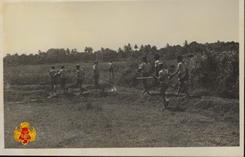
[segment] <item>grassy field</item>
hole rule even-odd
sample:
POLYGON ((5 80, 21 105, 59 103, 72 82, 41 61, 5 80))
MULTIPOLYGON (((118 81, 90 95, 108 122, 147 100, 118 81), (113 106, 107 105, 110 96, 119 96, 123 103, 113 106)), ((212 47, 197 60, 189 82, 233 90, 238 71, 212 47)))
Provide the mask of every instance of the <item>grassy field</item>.
MULTIPOLYGON (((236 99, 230 99, 208 96, 200 96, 197 92, 191 91, 197 96, 188 99, 174 96, 170 97, 170 101, 169 108, 163 112, 160 112, 161 100, 159 96, 153 96, 143 95, 141 90, 135 88, 117 85, 118 93, 113 93, 101 97, 95 89, 93 94, 84 97, 78 96, 73 93, 62 95, 49 99, 48 72, 51 65, 37 65, 29 66, 4 67, 5 90, 4 91, 4 104, 5 148, 59 148, 104 147, 185 147, 190 146, 194 147, 199 146, 239 146, 239 101, 236 99), (37 131, 37 140, 29 145, 24 146, 14 141, 13 136, 14 128, 19 125, 21 121, 28 121, 37 131)), ((128 68, 126 63, 120 62, 115 73, 118 81, 121 76, 121 71, 127 72, 128 68)), ((92 73, 91 64, 87 63, 82 65, 87 71, 88 79, 92 73)), ((107 79, 106 64, 101 64, 103 79, 107 79)), ((74 69, 74 64, 64 64, 69 69, 74 69)), ((87 82, 90 83, 91 79, 87 82)))
MULTIPOLYGON (((75 66, 78 64, 83 68, 86 73, 85 74, 85 83, 91 83, 93 78, 92 67, 93 63, 64 63, 62 64, 53 64, 47 65, 49 64, 41 65, 29 65, 9 66, 5 66, 4 69, 4 77, 5 83, 8 83, 14 85, 20 85, 45 84, 49 84, 50 80, 49 75, 49 71, 51 67, 51 66, 55 66, 57 70, 63 65, 64 65, 67 72, 68 77, 68 81, 71 82, 75 81, 75 66)), ((127 63, 125 62, 116 62, 115 65, 115 74, 116 78, 114 79, 118 80, 122 73, 127 67, 127 63)), ((109 79, 108 68, 108 63, 103 62, 105 63, 99 63, 99 67, 101 71, 101 79, 103 80, 107 80, 109 79)))

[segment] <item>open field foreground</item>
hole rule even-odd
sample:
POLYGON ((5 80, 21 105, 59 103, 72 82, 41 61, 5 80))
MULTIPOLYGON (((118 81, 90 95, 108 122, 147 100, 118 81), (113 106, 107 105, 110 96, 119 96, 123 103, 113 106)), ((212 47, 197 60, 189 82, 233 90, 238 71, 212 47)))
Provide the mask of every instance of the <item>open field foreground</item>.
POLYGON ((110 94, 104 97, 94 94, 87 97, 77 96, 73 94, 63 95, 48 99, 48 88, 43 86, 35 85, 17 85, 8 87, 4 91, 4 100, 5 144, 5 148, 77 148, 100 147, 182 147, 191 146, 195 147, 200 146, 239 146, 239 101, 236 99, 227 99, 216 97, 198 97, 194 98, 170 97, 170 103, 168 109, 161 113, 160 109, 161 99, 157 96, 145 96, 139 90, 122 87, 118 87, 118 94, 110 94), (37 140, 25 146, 14 141, 13 136, 14 128, 18 126, 23 121, 28 121, 37 131, 37 140))

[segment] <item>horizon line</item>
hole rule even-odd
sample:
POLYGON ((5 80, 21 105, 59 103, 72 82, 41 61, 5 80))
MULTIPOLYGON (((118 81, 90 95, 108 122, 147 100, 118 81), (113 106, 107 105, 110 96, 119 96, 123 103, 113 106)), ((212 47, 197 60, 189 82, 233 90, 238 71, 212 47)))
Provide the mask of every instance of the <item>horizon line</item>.
POLYGON ((100 49, 95 49, 91 46, 84 46, 82 51, 79 51, 77 48, 73 47, 74 48, 68 47, 51 47, 45 50, 39 49, 38 49, 34 52, 29 53, 27 52, 3 52, 4 56, 10 55, 14 55, 16 54, 21 55, 26 54, 24 55, 38 54, 39 51, 44 52, 46 52, 51 49, 67 49, 71 50, 75 49, 78 51, 76 52, 82 53, 84 52, 84 48, 87 47, 91 48, 93 49, 93 53, 101 50, 101 48, 108 49, 116 51, 118 51, 119 48, 122 48, 127 45, 130 44, 133 49, 136 44, 138 46, 138 50, 142 45, 144 46, 148 45, 152 46, 156 46, 157 48, 159 50, 165 48, 167 44, 170 46, 184 46, 184 42, 187 41, 188 45, 194 42, 198 43, 199 44, 209 44, 221 42, 221 43, 225 43, 234 42, 240 44, 240 42, 239 41, 231 40, 218 40, 211 42, 206 42, 190 41, 186 40, 181 44, 179 43, 177 44, 166 43, 165 46, 161 47, 158 47, 157 45, 153 44, 142 44, 130 43, 130 42, 116 48, 104 47, 102 46, 100 49))

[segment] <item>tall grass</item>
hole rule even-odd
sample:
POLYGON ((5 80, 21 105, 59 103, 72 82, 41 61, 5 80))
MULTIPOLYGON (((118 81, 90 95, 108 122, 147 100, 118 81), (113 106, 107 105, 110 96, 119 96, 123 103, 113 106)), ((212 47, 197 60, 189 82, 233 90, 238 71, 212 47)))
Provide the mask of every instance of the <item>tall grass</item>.
MULTIPOLYGON (((71 83, 75 81, 75 66, 80 63, 65 63, 61 64, 55 64, 31 65, 9 66, 4 66, 4 83, 8 83, 12 85, 20 85, 41 84, 49 84, 50 80, 49 73, 51 66, 55 66, 57 70, 63 65, 64 65, 67 72, 68 83, 71 83)), ((84 69, 85 73, 85 83, 92 83, 93 81, 93 77, 92 64, 94 63, 81 63, 80 66, 84 69)), ((125 62, 115 62, 114 64, 115 74, 115 78, 116 82, 121 76, 121 71, 123 71, 127 67, 127 63, 125 62)), ((100 76, 101 80, 105 80, 103 81, 109 80, 108 63, 104 62, 105 63, 99 63, 100 72, 100 76)))

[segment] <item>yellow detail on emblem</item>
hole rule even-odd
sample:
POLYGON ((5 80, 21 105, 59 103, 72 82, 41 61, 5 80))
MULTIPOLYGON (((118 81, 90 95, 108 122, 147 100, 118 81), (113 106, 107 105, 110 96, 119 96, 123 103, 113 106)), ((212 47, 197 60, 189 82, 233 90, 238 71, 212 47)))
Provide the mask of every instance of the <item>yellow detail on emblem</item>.
POLYGON ((14 138, 16 142, 19 142, 25 145, 36 140, 36 132, 35 128, 31 127, 33 128, 30 128, 30 124, 27 122, 23 122, 18 126, 20 127, 16 127, 14 131, 14 138))

